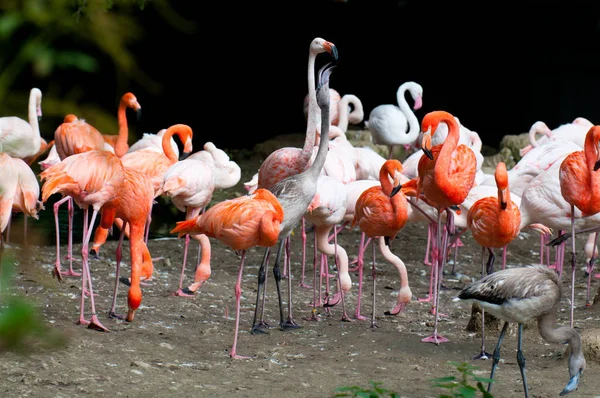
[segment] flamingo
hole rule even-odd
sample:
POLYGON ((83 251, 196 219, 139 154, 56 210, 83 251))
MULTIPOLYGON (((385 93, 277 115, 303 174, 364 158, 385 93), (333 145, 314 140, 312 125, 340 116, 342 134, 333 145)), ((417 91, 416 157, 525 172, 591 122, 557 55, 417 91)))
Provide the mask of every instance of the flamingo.
POLYGON ((26 217, 39 218, 38 214, 44 207, 42 203, 39 199, 40 193, 40 187, 36 176, 31 168, 21 159, 12 157, 6 153, 0 152, 0 173, 2 177, 0 180, 0 251, 2 250, 4 241, 2 235, 8 227, 12 214, 18 212, 22 212, 26 217))
MULTIPOLYGON (((315 226, 315 237, 317 250, 326 256, 334 255, 338 278, 338 291, 335 298, 329 297, 325 305, 329 307, 334 305, 341 300, 343 308, 342 321, 350 321, 344 306, 344 296, 351 288, 352 284, 348 269, 349 260, 346 250, 335 240, 333 244, 329 243, 329 233, 335 226, 343 221, 347 206, 347 196, 344 184, 336 178, 324 175, 318 177, 316 194, 303 217, 315 226)), ((313 301, 312 320, 316 320, 316 293, 313 301)), ((316 292, 317 286, 316 280, 317 268, 315 263, 313 288, 316 292)))
POLYGON ((56 193, 61 193, 63 197, 70 196, 84 212, 84 235, 82 249, 82 286, 79 324, 86 324, 91 328, 103 331, 109 331, 98 320, 96 311, 91 277, 88 261, 88 246, 96 216, 104 204, 117 198, 123 188, 123 183, 125 175, 121 161, 112 152, 101 150, 92 150, 75 154, 67 157, 60 162, 41 172, 40 177, 43 182, 42 189, 42 201, 46 202, 50 196, 56 193), (89 294, 92 314, 90 320, 84 319, 84 306, 86 287, 86 281, 89 294), (88 210, 91 205, 93 210, 91 220, 88 228, 88 210))
POLYGON ((584 147, 586 133, 593 124, 588 120, 579 116, 572 122, 563 124, 549 132, 543 129, 544 124, 540 120, 532 125, 532 131, 534 126, 540 126, 544 135, 540 140, 536 140, 536 133, 529 131, 530 144, 519 151, 522 157, 529 151, 541 144, 554 140, 564 140, 571 141, 578 145, 580 149, 584 147))
POLYGON ((105 134, 102 135, 104 141, 112 147, 117 157, 121 158, 124 154, 128 152, 129 147, 128 142, 128 124, 126 116, 126 109, 130 108, 136 111, 137 117, 139 118, 141 114, 141 106, 133 93, 129 92, 123 94, 120 100, 118 108, 118 118, 119 130, 117 135, 105 134))
MULTIPOLYGON (((92 150, 103 150, 114 151, 111 146, 105 143, 100 132, 93 126, 73 114, 67 114, 64 118, 63 123, 56 128, 54 135, 54 146, 59 160, 56 164, 70 156, 92 150)), ((55 221, 56 235, 56 259, 53 274, 60 281, 62 281, 62 276, 80 276, 81 274, 74 272, 72 264, 73 260, 72 251, 73 211, 73 198, 69 195, 64 195, 61 199, 54 203, 53 208, 55 221), (66 271, 61 271, 60 255, 60 234, 58 213, 60 205, 67 201, 68 213, 68 249, 69 269, 66 271)), ((88 222, 86 218, 84 225, 88 222)))
MULTIPOLYGON (((348 128, 348 124, 356 125, 362 122, 364 118, 364 109, 361 101, 355 94, 345 94, 338 103, 339 113, 338 121, 336 126, 346 134, 348 128)), ((330 103, 334 106, 334 100, 330 103)))
POLYGON ((313 150, 317 125, 317 117, 318 107, 316 101, 315 78, 315 64, 316 56, 321 53, 328 52, 336 61, 338 57, 337 49, 333 43, 318 37, 313 39, 310 45, 308 63, 308 91, 309 105, 307 121, 306 137, 303 148, 288 147, 280 148, 273 152, 264 160, 259 169, 258 174, 258 188, 269 188, 279 181, 291 175, 298 174, 306 169, 313 154, 313 150))
MULTIPOLYGON (((193 134, 191 127, 185 124, 176 124, 169 127, 162 138, 162 144, 163 152, 158 152, 152 148, 145 148, 131 152, 126 153, 121 159, 124 167, 129 167, 134 168, 142 172, 149 178, 153 185, 155 198, 160 195, 165 173, 169 167, 176 163, 178 159, 170 144, 171 138, 176 134, 184 145, 183 152, 179 159, 183 160, 192 152, 193 148, 192 140, 193 134)), ((97 257, 100 247, 105 243, 108 235, 108 229, 102 228, 97 228, 92 247, 92 254, 97 257)), ((145 240, 147 243, 151 219, 151 213, 147 222, 145 240)), ((117 226, 121 229, 123 224, 121 220, 117 218, 115 221, 117 226)))
MULTIPOLYGON (((525 360, 522 349, 523 343, 523 324, 530 320, 537 319, 538 330, 542 338, 549 343, 569 343, 570 351, 568 365, 570 379, 560 395, 564 395, 575 390, 586 367, 586 361, 582 350, 580 334, 570 326, 555 327, 557 307, 561 300, 561 284, 558 275, 552 270, 542 265, 533 265, 524 267, 503 269, 485 276, 481 279, 463 288, 459 294, 458 299, 475 301, 488 312, 505 321, 501 331, 494 351, 490 379, 493 379, 500 357, 500 348, 509 323, 514 322, 518 323, 518 338, 517 361, 520 369, 525 396, 529 396, 525 368, 525 360)), ((486 391, 490 392, 493 383, 489 383, 486 391)))
MULTIPOLYGON (((494 259, 493 248, 504 248, 518 236, 521 218, 518 205, 511 200, 506 164, 500 161, 496 166, 495 176, 497 187, 497 197, 490 196, 479 199, 469 208, 467 215, 467 225, 474 239, 481 245, 483 250, 487 250, 489 254, 487 265, 483 260, 483 251, 482 255, 482 276, 493 273, 494 259)), ((489 355, 485 350, 485 310, 482 311, 481 337, 482 335, 481 352, 472 359, 488 359, 489 355)))
MULTIPOLYGON (((301 221, 317 191, 317 184, 329 150, 328 142, 329 128, 329 78, 331 71, 335 66, 330 63, 322 67, 319 71, 319 85, 316 91, 317 104, 321 110, 321 138, 315 159, 306 170, 300 173, 291 175, 276 183, 268 189, 277 197, 283 208, 285 216, 281 225, 278 250, 273 268, 273 272, 277 290, 280 315, 279 328, 283 330, 300 327, 293 319, 291 293, 291 271, 288 276, 288 316, 285 322, 283 318, 283 307, 280 288, 281 277, 279 267, 279 262, 286 242, 288 242, 292 231, 301 221)), ((263 332, 262 327, 267 326, 263 319, 265 295, 263 294, 261 310, 261 321, 257 322, 260 295, 266 278, 265 269, 269 259, 270 247, 267 247, 259 271, 256 307, 252 329, 253 333, 263 332)), ((260 171, 259 173, 259 187, 260 185, 260 171)))
MULTIPOLYGON (((330 87, 330 102, 331 106, 330 117, 330 124, 337 126, 339 125, 339 107, 342 97, 338 91, 330 87)), ((310 110, 310 104, 314 103, 311 98, 309 93, 304 97, 303 106, 303 111, 305 119, 309 120, 310 110)), ((316 111, 317 117, 317 125, 321 123, 319 121, 320 117, 320 111, 317 107, 316 111)))
POLYGON ((123 319, 132 323, 135 315, 142 302, 141 279, 148 280, 152 277, 153 269, 152 258, 144 240, 144 230, 148 215, 151 210, 154 197, 154 190, 152 184, 143 173, 131 168, 124 167, 124 178, 122 187, 118 191, 117 197, 103 205, 101 209, 100 227, 109 228, 117 217, 122 220, 125 224, 122 230, 117 248, 117 259, 115 283, 111 308, 109 312, 109 317, 123 319), (123 240, 125 232, 127 228, 130 245, 130 255, 131 265, 128 295, 128 311, 125 317, 116 314, 115 310, 118 290, 121 254, 123 240))
POLYGON ((236 185, 241 180, 241 169, 239 165, 228 156, 226 152, 221 149, 216 147, 215 144, 209 141, 205 143, 202 150, 191 154, 188 158, 202 160, 212 167, 215 178, 215 189, 227 189, 236 185))
MULTIPOLYGON (((376 238, 379 242, 379 247, 383 256, 397 268, 400 275, 400 283, 401 287, 399 292, 396 306, 390 311, 386 312, 386 315, 395 315, 401 312, 412 299, 412 294, 408 282, 408 274, 404 262, 397 256, 393 254, 389 248, 391 242, 405 225, 408 219, 408 203, 404 194, 400 192, 400 177, 402 170, 402 164, 397 159, 390 159, 385 162, 380 171, 380 185, 376 185, 363 191, 356 201, 352 226, 356 226, 369 238, 373 239, 373 246, 376 238)), ((376 282, 375 259, 373 259, 373 267, 372 271, 373 281, 373 310, 371 322, 371 327, 376 327, 375 318, 375 290, 376 282)))
MULTIPOLYGON (((600 153, 598 146, 600 139, 600 126, 591 126, 586 136, 584 150, 573 152, 567 155, 560 164, 559 177, 560 186, 562 197, 570 204, 571 224, 571 262, 572 268, 571 291, 571 301, 574 302, 574 293, 576 262, 575 227, 575 208, 579 209, 584 217, 592 216, 600 212, 600 173, 597 172, 600 167, 600 153)), ((571 306, 571 327, 573 327, 573 306, 571 306)), ((588 302, 589 300, 589 288, 590 280, 588 277, 588 302)))
POLYGON ((271 247, 276 244, 284 217, 284 210, 275 196, 268 190, 259 188, 253 194, 247 195, 217 203, 198 216, 184 221, 177 222, 176 227, 172 229, 170 233, 178 233, 180 238, 186 234, 203 234, 216 239, 228 246, 233 250, 241 251, 241 257, 235 289, 236 305, 236 317, 233 344, 230 353, 230 357, 236 359, 246 359, 250 357, 240 356, 237 352, 237 345, 239 326, 241 298, 242 291, 241 286, 244 264, 247 251, 255 246, 266 247, 271 247))
MULTIPOLYGON (((162 145, 162 138, 164 134, 168 130, 163 128, 155 134, 149 133, 143 133, 142 138, 138 140, 133 144, 129 147, 128 152, 133 152, 140 149, 147 148, 151 148, 159 152, 163 152, 162 145)), ((177 158, 179 157, 179 149, 175 140, 171 137, 170 143, 173 150, 177 158)))
MULTIPOLYGON (((215 166, 191 156, 183 160, 175 163, 166 170, 161 190, 163 194, 169 197, 178 210, 185 212, 185 219, 188 220, 197 217, 207 206, 211 201, 216 184, 215 166)), ((210 256, 211 250, 210 240, 205 235, 201 234, 192 236, 198 241, 202 256, 200 261, 196 268, 194 283, 190 286, 182 289, 184 275, 187 259, 187 255, 190 239, 190 235, 185 236, 184 252, 182 268, 178 289, 174 294, 178 296, 192 296, 210 276, 211 272, 210 256)))
POLYGON ((6 116, 0 118, 0 152, 8 153, 11 157, 24 159, 29 157, 33 157, 39 153, 42 140, 39 128, 39 120, 42 116, 41 104, 42 98, 42 91, 38 88, 34 87, 30 91, 28 106, 28 121, 16 116, 6 116))
POLYGON ((365 122, 365 127, 372 133, 373 143, 388 146, 389 150, 388 159, 392 159, 393 147, 399 145, 404 145, 406 150, 416 142, 419 131, 419 123, 416 116, 408 104, 405 97, 405 92, 409 91, 414 101, 413 109, 417 110, 421 108, 422 102, 423 89, 421 85, 411 80, 400 85, 396 93, 397 101, 397 105, 393 104, 385 104, 379 105, 372 109, 369 116, 369 120, 365 122))
POLYGON ((421 130, 425 132, 422 143, 422 148, 426 156, 422 156, 418 166, 418 177, 416 178, 417 194, 422 195, 425 202, 437 209, 437 235, 435 249, 438 261, 436 269, 435 286, 435 320, 433 334, 421 340, 423 342, 431 342, 437 344, 450 341, 438 333, 439 301, 439 294, 444 267, 446 262, 447 244, 447 238, 449 230, 453 229, 451 213, 448 213, 447 209, 458 205, 464 201, 474 184, 477 170, 477 161, 474 152, 467 146, 463 144, 458 145, 459 137, 459 125, 453 115, 444 111, 433 111, 424 116, 421 125, 421 130), (446 123, 448 127, 448 135, 443 144, 431 147, 431 134, 436 131, 440 122, 446 123), (448 225, 443 234, 442 217, 445 210, 447 215, 448 225))

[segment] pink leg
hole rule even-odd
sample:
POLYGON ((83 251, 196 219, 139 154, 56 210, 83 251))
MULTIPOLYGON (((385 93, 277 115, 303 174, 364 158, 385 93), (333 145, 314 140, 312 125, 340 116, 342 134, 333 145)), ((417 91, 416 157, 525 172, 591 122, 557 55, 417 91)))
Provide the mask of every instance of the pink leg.
POLYGON ((375 257, 376 259, 375 246, 375 240, 371 240, 372 252, 372 289, 373 293, 372 298, 372 309, 371 324, 371 328, 379 327, 376 322, 376 262, 375 257))
POLYGON ((430 272, 430 282, 428 296, 425 298, 421 298, 417 300, 420 302, 431 302, 434 296, 435 284, 434 284, 437 266, 437 252, 436 243, 433 238, 433 232, 435 229, 435 224, 430 223, 428 227, 428 247, 426 253, 429 253, 429 243, 431 240, 431 250, 432 254, 433 262, 426 265, 431 265, 430 272))
POLYGON ((432 266, 432 262, 429 259, 429 254, 431 249, 433 237, 433 232, 432 234, 433 228, 433 224, 429 222, 428 227, 428 234, 426 248, 424 262, 425 266, 426 265, 432 266))
POLYGON ((126 318, 122 315, 116 314, 116 304, 118 292, 119 281, 121 260, 122 260, 122 248, 125 232, 124 226, 120 233, 119 241, 118 245, 116 249, 116 266, 115 273, 116 275, 115 280, 115 284, 113 294, 113 298, 111 306, 111 309, 108 314, 109 318, 124 319, 126 318))
POLYGON ((361 235, 359 247, 358 268, 358 284, 357 301, 355 313, 353 318, 360 320, 365 320, 368 318, 361 315, 360 311, 361 307, 362 288, 363 282, 364 254, 364 248, 363 250, 366 235, 361 232, 361 235), (363 255, 360 254, 361 250, 363 255))
POLYGON ((506 268, 507 254, 507 246, 504 246, 502 249, 502 269, 504 269, 506 268))
POLYGON ((305 283, 305 277, 306 255, 306 243, 307 239, 305 223, 305 219, 303 216, 301 223, 301 235, 303 248, 302 251, 302 260, 301 279, 299 285, 301 287, 306 288, 310 288, 310 286, 305 283))
MULTIPOLYGON (((441 282, 443 275, 443 269, 446 262, 447 244, 447 231, 444 230, 442 224, 442 219, 441 210, 438 214, 437 235, 437 246, 442 250, 438 250, 437 257, 440 266, 435 268, 437 269, 436 276, 436 280, 435 305, 434 303, 435 311, 435 317, 433 334, 420 340, 423 342, 428 342, 438 344, 450 341, 438 333, 439 302, 439 294, 441 287, 441 282), (444 236, 442 236, 442 231, 444 231, 444 236)), ((452 213, 446 210, 448 221, 451 222, 452 213)))
POLYGON ((62 281, 62 276, 81 276, 81 274, 74 272, 72 266, 73 257, 72 254, 72 234, 73 212, 72 198, 69 196, 65 196, 54 204, 53 206, 55 222, 56 240, 56 259, 53 274, 60 281, 62 281), (63 202, 67 202, 68 208, 68 218, 69 228, 68 245, 69 271, 61 271, 60 250, 60 233, 58 213, 59 207, 63 202))
POLYGON ((252 357, 246 356, 241 356, 237 354, 237 343, 239 328, 241 297, 242 292, 241 287, 243 268, 246 255, 246 250, 242 250, 241 255, 241 259, 239 269, 235 287, 236 307, 236 319, 233 344, 230 353, 230 357, 234 359, 248 359, 252 357))
POLYGON ((186 297, 190 297, 194 295, 193 294, 191 295, 183 293, 182 288, 183 280, 184 278, 186 265, 187 261, 187 257, 190 240, 190 238, 189 234, 186 234, 184 244, 184 253, 183 260, 178 289, 173 295, 178 296, 186 297))
POLYGON ((314 246, 313 269, 313 299, 312 303, 311 316, 307 317, 303 317, 304 320, 311 321, 320 321, 318 314, 317 306, 322 306, 322 303, 320 295, 321 294, 317 295, 317 289, 321 290, 321 284, 317 282, 317 274, 319 273, 317 265, 318 258, 317 243, 317 237, 314 233, 314 246))
POLYGON ((590 299, 591 287, 591 279, 594 268, 595 254, 595 248, 597 244, 598 237, 598 233, 597 231, 594 235, 594 244, 592 252, 592 255, 587 265, 587 271, 588 275, 587 286, 586 303, 586 307, 591 307, 592 303, 590 299))

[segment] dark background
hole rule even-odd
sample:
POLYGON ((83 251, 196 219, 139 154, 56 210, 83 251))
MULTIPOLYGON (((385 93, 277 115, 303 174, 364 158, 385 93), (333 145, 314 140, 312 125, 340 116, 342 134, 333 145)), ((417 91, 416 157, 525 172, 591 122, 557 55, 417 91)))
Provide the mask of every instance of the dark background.
MULTIPOLYGON (((363 1, 300 0, 272 2, 225 2, 171 1, 175 10, 195 24, 196 30, 189 35, 175 30, 150 6, 136 13, 146 36, 133 47, 143 71, 161 84, 160 91, 135 83, 115 84, 109 67, 100 79, 60 83, 83 85, 90 98, 115 111, 120 96, 126 91, 135 92, 143 109, 141 121, 131 121, 133 134, 139 137, 142 132, 155 132, 176 123, 187 123, 194 129, 196 149, 209 139, 219 147, 232 149, 251 148, 257 143, 280 134, 304 134, 303 99, 307 92, 306 76, 309 45, 313 38, 319 36, 334 43, 339 50, 339 62, 331 77, 331 86, 342 94, 355 94, 362 100, 366 120, 372 108, 382 103, 396 103, 396 91, 403 82, 413 80, 424 86, 423 106, 416 114, 420 121, 429 110, 446 110, 459 117, 464 125, 480 134, 484 143, 496 148, 503 135, 524 133, 537 120, 543 120, 552 128, 581 116, 600 123, 600 105, 596 99, 600 88, 600 7, 597 1, 488 1, 470 2, 413 0, 395 1, 363 1)), ((317 69, 331 59, 325 53, 317 57, 317 69)))

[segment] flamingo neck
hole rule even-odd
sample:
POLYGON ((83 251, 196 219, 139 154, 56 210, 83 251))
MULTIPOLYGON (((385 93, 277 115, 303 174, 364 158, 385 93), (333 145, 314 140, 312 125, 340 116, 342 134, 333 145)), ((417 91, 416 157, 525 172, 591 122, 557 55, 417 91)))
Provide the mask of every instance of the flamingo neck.
POLYGON ((126 114, 126 110, 127 106, 125 101, 121 100, 118 109, 118 121, 119 129, 117 138, 115 144, 115 155, 120 158, 127 152, 129 148, 128 141, 128 126, 126 114))
POLYGON ((321 110, 321 135, 318 150, 316 156, 314 160, 310 166, 306 171, 311 174, 316 181, 325 163, 329 147, 329 104, 321 110))
POLYGON ((436 175, 439 175, 438 180, 445 178, 442 175, 448 174, 450 164, 452 160, 452 153, 457 147, 460 135, 458 123, 456 121, 453 117, 445 117, 439 121, 444 122, 448 125, 448 134, 442 145, 436 162, 435 169, 436 175))
POLYGON ((28 120, 33 132, 33 147, 39 150, 41 143, 41 137, 39 128, 38 117, 41 116, 41 96, 39 92, 35 92, 31 91, 30 95, 28 107, 28 120))
POLYGON ((174 135, 178 135, 181 141, 184 142, 182 134, 177 130, 167 130, 162 138, 162 148, 165 155, 172 163, 178 162, 178 157, 171 144, 171 139, 174 135))
POLYGON ((311 50, 309 53, 308 66, 308 105, 307 124, 306 135, 299 162, 301 166, 301 169, 305 169, 309 162, 312 156, 315 143, 317 126, 317 106, 315 82, 315 67, 316 53, 311 50))
POLYGON ((408 142, 412 142, 416 140, 420 131, 420 127, 419 122, 414 112, 408 103, 405 97, 405 93, 407 89, 407 86, 403 84, 399 89, 397 93, 397 100, 399 107, 406 116, 409 128, 407 135, 408 142))

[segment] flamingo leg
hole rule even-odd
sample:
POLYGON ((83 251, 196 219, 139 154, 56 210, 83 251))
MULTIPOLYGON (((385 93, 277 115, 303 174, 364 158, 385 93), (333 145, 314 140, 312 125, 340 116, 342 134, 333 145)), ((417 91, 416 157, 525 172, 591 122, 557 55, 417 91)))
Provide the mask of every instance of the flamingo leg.
POLYGON ((302 251, 302 257, 301 262, 302 260, 301 266, 302 264, 301 273, 301 279, 299 285, 301 287, 306 288, 310 288, 310 286, 305 283, 305 279, 306 257, 306 244, 307 240, 306 229, 305 223, 306 225, 305 219, 306 218, 302 217, 301 224, 301 235, 303 248, 302 251))
POLYGON ((116 249, 116 253, 115 284, 113 294, 113 298, 111 306, 111 309, 108 314, 109 318, 124 319, 126 318, 122 315, 116 314, 116 304, 118 292, 119 282, 120 269, 122 257, 122 247, 125 234, 125 229, 123 228, 120 233, 119 241, 116 249))
POLYGON ((376 255, 375 248, 375 240, 371 240, 372 250, 372 281, 373 279, 372 286, 372 309, 371 324, 371 328, 375 328, 379 327, 376 322, 376 263, 375 259, 376 255))
MULTIPOLYGON (((503 327, 500 333, 493 355, 493 359, 491 371, 489 379, 493 380, 496 369, 500 359, 500 351, 504 336, 508 328, 508 322, 505 322, 503 327)), ((491 381, 488 385, 487 390, 490 393, 492 385, 491 381)))
POLYGON ((591 280, 592 274, 594 269, 595 255, 595 248, 597 243, 598 237, 598 232, 595 232, 594 237, 594 241, 591 258, 590 259, 587 265, 587 271, 588 275, 587 286, 586 301, 586 305, 588 308, 592 304, 590 300, 591 280))
POLYGON ((360 311, 361 307, 361 302, 363 282, 364 262, 364 247, 365 237, 366 237, 365 233, 361 232, 360 244, 359 246, 358 269, 358 284, 357 301, 355 313, 353 318, 360 320, 365 320, 368 318, 361 315, 360 311))
POLYGON ((571 269, 572 273, 571 278, 571 292, 570 315, 570 327, 573 328, 574 322, 574 311, 575 289, 575 284, 576 262, 576 255, 575 222, 575 216, 574 218, 575 210, 575 206, 571 204, 571 238, 572 242, 571 253, 571 264, 572 268, 571 269))
POLYGON ((246 255, 246 250, 242 250, 241 255, 241 259, 239 267, 238 274, 235 287, 236 307, 236 317, 234 334, 234 338, 232 346, 230 353, 230 357, 234 359, 248 359, 252 357, 247 356, 241 356, 237 354, 237 345, 239 329, 240 312, 241 302, 241 286, 243 270, 244 263, 246 255))
MULTIPOLYGON (((446 262, 447 244, 447 238, 448 234, 447 232, 450 228, 445 230, 442 238, 443 225, 442 227, 442 214, 439 210, 438 217, 437 239, 438 246, 442 250, 438 250, 437 257, 440 264, 437 268, 436 283, 437 288, 435 294, 435 311, 434 330, 432 335, 431 335, 420 340, 423 342, 429 342, 438 344, 450 341, 438 333, 439 303, 439 295, 441 288, 441 284, 444 266, 446 262)), ((452 212, 446 210, 448 223, 452 223, 452 212)))
POLYGON ((517 356, 517 360, 522 378, 523 387, 524 389, 525 397, 528 397, 528 385, 526 375, 525 362, 525 358, 523 354, 522 348, 523 344, 522 338, 523 332, 523 324, 519 322, 518 329, 518 341, 517 356))
POLYGON ((266 248, 264 254, 263 259, 259 268, 257 293, 255 307, 255 311, 251 331, 252 334, 263 333, 267 333, 264 329, 271 327, 265 322, 263 317, 264 313, 265 295, 267 275, 266 270, 269 258, 270 248, 266 248), (259 309, 260 305, 260 321, 257 321, 258 317, 259 309), (262 304, 261 301, 261 296, 262 298, 262 304), (263 294, 261 295, 261 290, 263 294))
MULTIPOLYGON (((492 356, 485 351, 485 310, 482 306, 481 311, 481 349, 480 353, 472 358, 473 360, 482 359, 488 359, 492 356)), ((485 276, 487 269, 486 265, 484 261, 485 254, 486 248, 482 246, 481 263, 482 261, 481 276, 485 276)))
POLYGON ((321 284, 317 283, 318 279, 317 274, 318 276, 317 260, 318 262, 317 237, 314 233, 314 242, 313 249, 314 247, 313 268, 313 299, 312 304, 311 313, 310 317, 305 317, 302 319, 309 321, 320 321, 318 314, 317 305, 320 306, 323 304, 317 294, 317 289, 321 290, 321 284))

